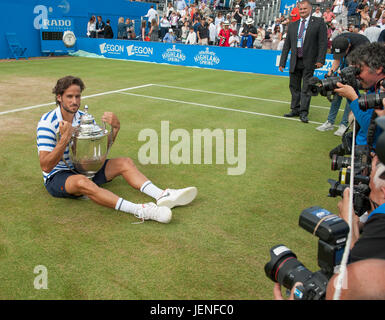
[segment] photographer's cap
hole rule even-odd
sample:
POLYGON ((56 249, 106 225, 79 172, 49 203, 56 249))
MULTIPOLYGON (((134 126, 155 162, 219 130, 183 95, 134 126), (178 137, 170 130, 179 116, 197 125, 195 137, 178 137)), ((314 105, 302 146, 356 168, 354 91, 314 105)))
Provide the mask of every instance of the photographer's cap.
POLYGON ((332 41, 332 47, 331 52, 333 55, 333 59, 339 59, 345 56, 346 54, 346 50, 348 49, 349 45, 349 39, 345 37, 341 36, 339 36, 332 41))

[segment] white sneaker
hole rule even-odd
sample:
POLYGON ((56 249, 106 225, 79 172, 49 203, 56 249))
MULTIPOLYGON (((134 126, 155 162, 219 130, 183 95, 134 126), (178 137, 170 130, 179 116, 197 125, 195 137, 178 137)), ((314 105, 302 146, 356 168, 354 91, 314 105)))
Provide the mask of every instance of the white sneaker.
POLYGON ((345 125, 341 124, 338 129, 338 130, 334 132, 334 135, 338 136, 342 136, 345 132, 347 128, 345 125))
POLYGON ((168 223, 170 222, 172 217, 172 213, 170 209, 167 207, 162 206, 158 206, 154 203, 149 203, 144 204, 140 205, 142 206, 135 215, 138 218, 144 220, 154 220, 163 223, 168 223))
POLYGON ((194 200, 197 194, 197 188, 195 187, 187 187, 189 188, 179 189, 168 189, 164 190, 163 194, 158 198, 157 203, 158 206, 164 206, 170 208, 170 209, 176 206, 180 206, 188 204, 194 200))
POLYGON ((329 131, 334 129, 334 125, 332 124, 328 121, 325 122, 325 123, 315 129, 322 132, 326 131, 329 131))

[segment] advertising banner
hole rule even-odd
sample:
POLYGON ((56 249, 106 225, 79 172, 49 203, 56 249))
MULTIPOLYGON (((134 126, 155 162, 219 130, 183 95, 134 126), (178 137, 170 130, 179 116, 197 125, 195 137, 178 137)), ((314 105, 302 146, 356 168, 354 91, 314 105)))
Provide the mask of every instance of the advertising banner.
MULTIPOLYGON (((173 65, 207 68, 234 71, 286 76, 290 75, 288 69, 290 63, 288 59, 284 73, 278 70, 281 52, 273 50, 238 48, 211 46, 190 45, 155 42, 148 42, 124 40, 94 39, 84 38, 80 38, 77 43, 78 49, 108 58, 161 63, 165 63, 173 65)), ((316 70, 314 75, 318 77, 323 77, 326 72, 331 66, 332 60, 332 56, 328 54, 326 64, 321 68, 316 70)))

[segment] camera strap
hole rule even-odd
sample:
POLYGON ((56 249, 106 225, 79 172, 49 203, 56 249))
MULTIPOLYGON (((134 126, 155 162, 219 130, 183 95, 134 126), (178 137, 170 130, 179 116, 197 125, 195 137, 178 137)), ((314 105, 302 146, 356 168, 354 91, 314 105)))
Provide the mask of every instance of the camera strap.
POLYGON ((333 214, 329 214, 331 215, 327 215, 321 218, 316 225, 313 231, 313 236, 315 236, 318 229, 322 222, 326 220, 326 219, 331 217, 335 217, 335 215, 333 214))

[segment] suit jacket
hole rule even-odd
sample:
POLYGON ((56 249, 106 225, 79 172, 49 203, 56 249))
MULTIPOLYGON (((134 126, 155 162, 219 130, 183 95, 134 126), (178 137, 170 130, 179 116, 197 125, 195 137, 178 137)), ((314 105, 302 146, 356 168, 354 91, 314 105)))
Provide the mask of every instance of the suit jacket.
MULTIPOLYGON (((325 58, 327 50, 327 28, 323 18, 319 18, 311 16, 306 30, 305 39, 303 46, 303 62, 306 69, 315 69, 315 63, 319 62, 323 64, 325 63, 325 58)), ((287 34, 282 51, 279 66, 285 67, 289 51, 291 51, 290 68, 290 72, 294 72, 296 64, 297 48, 297 39, 300 20, 299 20, 289 25, 287 34)))

